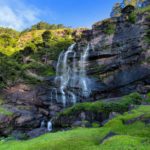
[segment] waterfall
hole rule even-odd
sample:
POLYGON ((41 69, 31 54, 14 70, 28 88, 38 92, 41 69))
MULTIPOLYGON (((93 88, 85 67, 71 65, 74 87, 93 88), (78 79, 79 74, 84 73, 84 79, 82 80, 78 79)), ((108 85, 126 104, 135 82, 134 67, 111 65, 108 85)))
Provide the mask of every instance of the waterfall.
POLYGON ((83 53, 80 58, 80 75, 79 73, 80 77, 80 83, 82 87, 82 92, 84 96, 89 96, 90 93, 88 85, 88 78, 86 74, 86 64, 89 53, 90 48, 90 44, 89 43, 86 49, 83 53))
POLYGON ((76 96, 74 93, 69 91, 68 93, 70 94, 71 98, 71 102, 74 104, 76 104, 77 101, 76 96))
POLYGON ((88 45, 81 55, 79 60, 77 60, 77 52, 74 50, 75 44, 72 44, 68 49, 67 51, 63 51, 59 56, 57 64, 56 72, 55 83, 57 88, 53 88, 51 94, 51 102, 55 96, 57 102, 61 102, 65 108, 68 102, 69 103, 75 104, 78 100, 77 90, 76 87, 78 86, 79 89, 81 89, 83 96, 89 96, 89 93, 88 78, 86 74, 86 64, 89 53, 90 48, 90 44, 88 44, 88 45))
POLYGON ((68 54, 73 52, 73 49, 75 45, 74 43, 73 45, 71 45, 65 53, 64 56, 62 67, 63 71, 62 75, 60 79, 61 79, 60 88, 60 90, 62 94, 62 100, 65 107, 66 104, 66 94, 64 90, 67 86, 70 78, 70 72, 71 70, 68 64, 68 54))
POLYGON ((48 121, 47 125, 47 129, 50 133, 52 130, 52 122, 50 121, 48 121))
POLYGON ((71 75, 72 79, 70 85, 71 83, 71 87, 74 87, 76 83, 78 77, 77 76, 77 66, 78 68, 76 58, 76 52, 74 52, 73 60, 72 73, 71 71, 72 74, 71 75))
POLYGON ((46 125, 44 119, 41 123, 40 128, 45 128, 46 125))
POLYGON ((71 76, 71 69, 68 63, 68 55, 71 53, 73 53, 73 49, 75 45, 76 44, 72 44, 68 49, 66 52, 62 52, 59 57, 57 65, 56 73, 56 77, 55 81, 60 83, 60 85, 61 99, 64 106, 64 107, 66 106, 67 98, 66 94, 65 89, 67 86, 71 76))

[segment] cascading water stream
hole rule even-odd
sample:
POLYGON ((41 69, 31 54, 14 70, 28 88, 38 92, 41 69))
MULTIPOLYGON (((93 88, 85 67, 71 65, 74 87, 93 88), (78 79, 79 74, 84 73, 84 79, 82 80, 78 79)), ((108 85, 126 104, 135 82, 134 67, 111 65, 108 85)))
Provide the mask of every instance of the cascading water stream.
POLYGON ((57 83, 59 79, 60 86, 59 84, 60 88, 60 91, 62 95, 61 94, 61 99, 64 106, 66 106, 66 92, 64 91, 68 84, 70 78, 71 70, 70 66, 68 64, 68 55, 71 53, 73 53, 73 49, 75 45, 76 44, 72 44, 65 53, 63 51, 60 55, 57 66, 57 71, 56 69, 57 75, 55 80, 56 80, 57 83))
POLYGON ((90 44, 88 44, 87 48, 84 50, 80 57, 80 60, 77 60, 76 55, 77 57, 77 54, 75 50, 74 51, 75 44, 72 44, 65 53, 64 51, 60 54, 57 65, 56 72, 55 84, 56 84, 58 88, 53 88, 52 91, 51 95, 51 99, 53 99, 53 95, 56 94, 55 97, 57 102, 59 102, 63 103, 64 108, 68 102, 74 104, 78 101, 76 89, 75 87, 79 84, 79 87, 82 91, 83 96, 89 96, 89 89, 88 82, 88 78, 86 74, 86 64, 90 48, 90 44), (72 57, 72 62, 70 59, 70 53, 72 57), (59 94, 60 96, 57 95, 59 94))
POLYGON ((88 79, 86 73, 86 64, 90 48, 90 44, 89 43, 86 49, 81 56, 80 61, 80 75, 79 73, 80 77, 80 81, 82 88, 82 92, 84 96, 89 96, 90 91, 89 93, 88 83, 88 79))
POLYGON ((52 122, 50 121, 48 121, 47 125, 47 129, 50 133, 52 130, 52 122))

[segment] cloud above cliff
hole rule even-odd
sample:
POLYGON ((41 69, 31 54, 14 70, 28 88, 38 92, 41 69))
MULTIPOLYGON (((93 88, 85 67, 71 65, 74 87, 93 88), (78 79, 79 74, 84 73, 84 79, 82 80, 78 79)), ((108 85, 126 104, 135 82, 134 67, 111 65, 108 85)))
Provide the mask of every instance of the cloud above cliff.
POLYGON ((3 1, 0 1, 0 26, 6 27, 13 28, 17 30, 22 30, 40 21, 40 16, 42 12, 41 10, 31 5, 27 5, 24 0, 20 1, 21 0, 7 0, 3 1))

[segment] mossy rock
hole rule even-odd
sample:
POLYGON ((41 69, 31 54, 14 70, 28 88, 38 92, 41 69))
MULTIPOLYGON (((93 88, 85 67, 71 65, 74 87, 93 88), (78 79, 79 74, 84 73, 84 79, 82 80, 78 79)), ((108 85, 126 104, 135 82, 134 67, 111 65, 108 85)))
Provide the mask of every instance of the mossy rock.
POLYGON ((126 111, 128 110, 130 105, 133 104, 137 105, 140 104, 141 104, 142 100, 141 96, 139 96, 141 95, 137 93, 133 93, 131 94, 123 97, 119 100, 114 102, 101 102, 103 101, 89 102, 81 103, 77 104, 72 107, 66 109, 58 115, 62 116, 66 116, 75 115, 73 114, 78 113, 82 111, 89 111, 94 113, 98 113, 102 112, 106 114, 107 115, 111 112, 117 112, 121 113, 126 111))

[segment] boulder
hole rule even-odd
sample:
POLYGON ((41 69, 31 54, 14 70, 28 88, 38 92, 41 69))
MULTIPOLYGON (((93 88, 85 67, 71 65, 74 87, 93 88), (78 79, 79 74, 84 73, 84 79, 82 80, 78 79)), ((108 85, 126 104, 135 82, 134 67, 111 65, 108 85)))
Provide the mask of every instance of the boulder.
POLYGON ((36 128, 38 129, 34 129, 26 133, 26 135, 30 138, 35 138, 48 132, 47 129, 48 128, 36 128))

